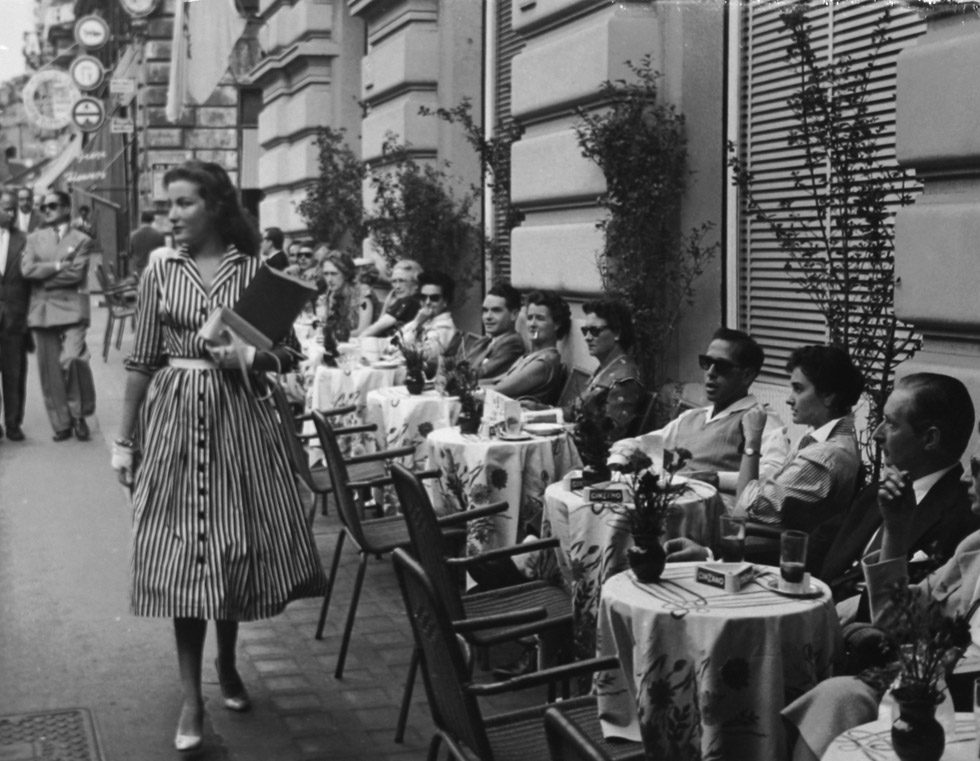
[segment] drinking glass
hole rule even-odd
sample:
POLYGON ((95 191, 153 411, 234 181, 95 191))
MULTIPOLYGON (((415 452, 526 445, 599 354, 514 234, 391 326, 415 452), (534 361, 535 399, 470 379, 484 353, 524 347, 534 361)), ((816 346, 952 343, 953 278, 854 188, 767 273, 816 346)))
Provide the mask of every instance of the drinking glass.
POLYGON ((978 744, 978 756, 980 756, 980 678, 974 680, 973 685, 973 714, 977 740, 978 744))
POLYGON ((781 533, 780 540, 780 568, 782 580, 790 584, 799 584, 803 582, 805 569, 808 539, 808 534, 802 531, 786 530, 781 533))
POLYGON ((721 559, 725 562, 740 562, 744 560, 745 531, 745 523, 743 519, 728 515, 723 515, 719 517, 720 535, 720 549, 721 559))

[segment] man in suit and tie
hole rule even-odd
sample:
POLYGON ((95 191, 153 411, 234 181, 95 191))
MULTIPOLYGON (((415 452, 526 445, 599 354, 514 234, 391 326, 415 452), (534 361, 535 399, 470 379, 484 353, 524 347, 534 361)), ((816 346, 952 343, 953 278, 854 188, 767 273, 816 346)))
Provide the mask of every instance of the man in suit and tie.
POLYGON ((165 237, 153 225, 155 216, 152 211, 146 210, 141 213, 141 224, 137 229, 130 233, 129 240, 129 257, 130 275, 137 280, 147 265, 150 253, 154 250, 165 246, 165 237))
MULTIPOLYGON (((950 376, 932 373, 917 373, 900 379, 886 402, 882 421, 873 434, 881 447, 885 463, 882 480, 890 473, 900 475, 910 486, 908 496, 914 503, 907 541, 910 577, 916 582, 951 558, 958 543, 967 535, 980 528, 980 518, 973 513, 960 462, 972 432, 974 423, 974 407, 964 384, 950 376)), ((859 591, 863 578, 859 561, 861 557, 880 549, 882 519, 878 504, 879 484, 872 484, 858 495, 829 546, 818 572, 819 577, 830 584, 837 600, 844 600, 842 612, 847 619, 857 600, 849 599, 859 591)), ((822 552, 820 538, 816 542, 815 551, 822 552)))
POLYGON ((15 224, 18 229, 26 235, 43 226, 44 222, 42 216, 34 206, 33 191, 28 187, 22 187, 17 190, 17 208, 15 224))
POLYGON ((491 380, 498 377, 508 370, 526 351, 523 340, 516 331, 515 325, 521 306, 521 297, 519 292, 509 284, 499 283, 489 289, 482 304, 482 318, 485 335, 473 345, 465 349, 464 358, 477 372, 479 378, 491 380))
MULTIPOLYGON (((12 441, 21 441, 25 438, 21 429, 24 413, 29 336, 27 328, 27 316, 30 292, 30 282, 24 279, 21 270, 22 255, 26 244, 26 234, 15 228, 14 221, 17 212, 16 197, 13 191, 0 191, 0 403, 3 409, 7 438, 12 441)), ((5 432, 0 428, 0 438, 5 432)))
POLYGON ((74 434, 81 441, 89 440, 90 434, 84 417, 94 412, 94 391, 85 336, 90 317, 90 308, 87 281, 92 238, 70 226, 71 204, 69 194, 59 191, 50 191, 45 194, 41 208, 47 226, 28 235, 22 263, 23 276, 33 282, 27 323, 34 332, 41 386, 46 409, 53 428, 55 441, 64 441, 74 434))

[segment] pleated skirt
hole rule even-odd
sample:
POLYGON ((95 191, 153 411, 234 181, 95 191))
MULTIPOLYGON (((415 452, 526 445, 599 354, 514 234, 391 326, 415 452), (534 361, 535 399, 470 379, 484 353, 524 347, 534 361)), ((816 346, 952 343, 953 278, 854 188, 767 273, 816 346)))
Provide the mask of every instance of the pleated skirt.
POLYGON ((236 372, 165 367, 153 375, 140 415, 139 438, 143 455, 135 478, 131 568, 132 572, 131 609, 136 615, 247 621, 278 615, 290 600, 323 595, 325 578, 288 459, 286 443, 270 402, 259 400, 236 372))

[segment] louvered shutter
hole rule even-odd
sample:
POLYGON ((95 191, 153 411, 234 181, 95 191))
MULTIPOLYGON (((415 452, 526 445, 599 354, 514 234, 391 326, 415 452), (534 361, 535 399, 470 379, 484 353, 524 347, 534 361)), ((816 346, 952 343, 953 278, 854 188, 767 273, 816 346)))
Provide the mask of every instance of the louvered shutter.
MULTIPOLYGON (((508 133, 513 127, 511 108, 512 78, 512 60, 525 45, 514 32, 512 25, 512 10, 513 0, 497 0, 496 9, 496 61, 495 112, 492 116, 495 135, 508 133)), ((506 204, 495 201, 493 212, 493 239, 499 250, 495 268, 492 274, 494 280, 510 281, 511 266, 510 251, 510 243, 511 231, 506 204)), ((507 166, 499 168, 509 176, 509 161, 507 166)))
MULTIPOLYGON (((792 172, 803 169, 803 149, 787 145, 787 133, 796 124, 786 102, 799 86, 799 73, 785 61, 789 35, 779 17, 787 2, 755 2, 742 5, 740 23, 740 80, 739 153, 756 179, 755 195, 766 210, 777 210, 782 199, 806 197, 793 188, 792 172)), ((799 345, 825 342, 827 334, 823 318, 785 270, 786 259, 768 225, 747 214, 743 199, 739 214, 738 285, 739 327, 751 333, 766 348, 767 360, 760 379, 782 383, 786 377, 784 366, 790 352, 799 345)), ((870 52, 872 33, 883 6, 880 2, 811 2, 808 13, 817 53, 833 61, 846 54, 856 61, 870 52)), ((894 163, 895 61, 898 53, 926 29, 917 13, 892 4, 889 39, 875 64, 875 74, 870 85, 872 110, 885 127, 880 135, 881 161, 894 163)), ((813 207, 794 203, 793 212, 805 215, 813 207)))

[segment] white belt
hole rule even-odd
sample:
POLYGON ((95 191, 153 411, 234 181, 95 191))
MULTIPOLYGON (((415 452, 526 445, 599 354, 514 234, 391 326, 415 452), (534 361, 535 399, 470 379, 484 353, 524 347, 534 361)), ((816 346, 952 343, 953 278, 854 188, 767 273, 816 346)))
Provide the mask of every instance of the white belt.
POLYGON ((203 371, 206 370, 216 370, 220 369, 212 360, 203 358, 193 358, 169 357, 168 364, 172 367, 182 369, 203 371))

